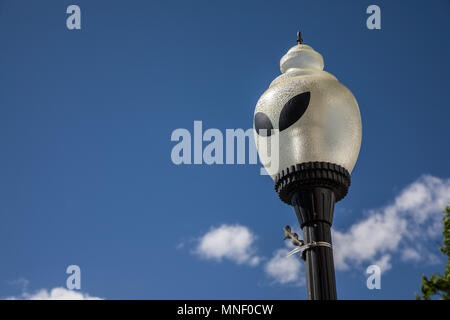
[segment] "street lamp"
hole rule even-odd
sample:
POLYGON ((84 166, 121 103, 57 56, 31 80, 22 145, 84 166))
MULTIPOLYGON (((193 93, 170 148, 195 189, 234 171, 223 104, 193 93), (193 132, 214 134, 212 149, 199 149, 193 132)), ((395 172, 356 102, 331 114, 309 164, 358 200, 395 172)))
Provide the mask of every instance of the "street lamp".
MULTIPOLYGON (((297 241, 298 251, 304 251, 308 298, 313 300, 326 299, 337 299, 331 236, 330 230, 333 219, 334 204, 346 196, 350 183, 350 174, 356 162, 360 148, 362 134, 361 119, 357 102, 352 93, 331 74, 323 70, 324 64, 322 56, 308 45, 304 45, 299 31, 297 43, 281 58, 280 67, 282 74, 272 81, 268 90, 263 93, 256 105, 254 119, 254 131, 255 141, 261 161, 275 182, 275 189, 282 201, 293 206, 303 232, 304 241, 297 241), (267 152, 262 150, 270 149, 271 157, 278 154, 278 166, 274 166, 267 152), (275 135, 278 139, 278 143, 274 144, 272 139, 275 135)), ((293 234, 285 228, 286 236, 292 238, 293 234)))

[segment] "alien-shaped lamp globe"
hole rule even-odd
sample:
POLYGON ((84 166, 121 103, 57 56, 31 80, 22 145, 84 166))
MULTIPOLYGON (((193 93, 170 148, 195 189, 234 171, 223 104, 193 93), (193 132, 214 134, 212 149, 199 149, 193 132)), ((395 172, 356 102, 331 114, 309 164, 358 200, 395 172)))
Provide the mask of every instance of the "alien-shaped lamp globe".
POLYGON ((337 202, 346 195, 350 181, 350 174, 355 165, 360 149, 362 134, 361 117, 357 101, 349 89, 342 84, 331 74, 323 70, 324 64, 322 56, 308 45, 298 44, 290 49, 280 62, 281 75, 273 81, 257 102, 254 115, 254 133, 256 146, 262 163, 271 177, 275 180, 275 188, 284 202, 289 203, 292 190, 309 183, 319 176, 322 184, 329 184, 336 192, 337 202), (278 134, 278 150, 272 140, 278 134), (278 162, 273 162, 273 156, 278 152, 278 162))

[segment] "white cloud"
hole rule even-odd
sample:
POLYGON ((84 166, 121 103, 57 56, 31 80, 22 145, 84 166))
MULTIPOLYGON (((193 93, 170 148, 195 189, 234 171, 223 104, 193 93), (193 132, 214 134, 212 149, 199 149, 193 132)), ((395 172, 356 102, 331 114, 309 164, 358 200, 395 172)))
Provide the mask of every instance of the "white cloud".
POLYGON ((380 266, 381 272, 389 271, 387 270, 391 269, 392 265, 390 262, 391 258, 391 256, 390 254, 386 254, 382 256, 373 264, 380 266))
POLYGON ((418 261, 422 259, 431 262, 436 262, 437 257, 427 249, 425 243, 438 237, 442 231, 442 210, 450 201, 450 179, 441 179, 431 176, 425 175, 404 189, 395 199, 392 204, 380 209, 369 211, 367 217, 352 225, 346 232, 333 230, 334 254, 336 268, 342 270, 348 269, 352 265, 360 265, 364 263, 376 264, 376 262, 381 263, 380 267, 385 270, 391 268, 391 256, 398 256, 405 261, 418 261))
POLYGON ((184 242, 180 242, 176 245, 176 249, 179 250, 183 248, 184 248, 185 244, 184 242))
POLYGON ((10 297, 6 300, 102 300, 101 298, 88 295, 88 294, 77 291, 70 290, 62 287, 57 287, 50 290, 43 289, 31 294, 29 293, 24 293, 18 297, 10 297))
POLYGON ((247 264, 253 266, 257 265, 261 260, 261 258, 254 254, 255 251, 252 245, 257 237, 246 227, 241 225, 227 225, 225 224, 217 228, 213 228, 199 239, 199 241, 195 253, 205 258, 220 261, 223 259, 228 259, 238 264, 247 264))
POLYGON ((419 261, 421 258, 420 253, 416 250, 412 248, 405 248, 402 252, 402 253, 401 257, 403 261, 419 261))
POLYGON ((266 263, 265 268, 265 272, 273 279, 275 283, 283 284, 287 284, 304 285, 304 276, 302 272, 302 263, 296 255, 288 257, 285 255, 290 251, 286 249, 278 249, 274 254, 272 258, 266 263))

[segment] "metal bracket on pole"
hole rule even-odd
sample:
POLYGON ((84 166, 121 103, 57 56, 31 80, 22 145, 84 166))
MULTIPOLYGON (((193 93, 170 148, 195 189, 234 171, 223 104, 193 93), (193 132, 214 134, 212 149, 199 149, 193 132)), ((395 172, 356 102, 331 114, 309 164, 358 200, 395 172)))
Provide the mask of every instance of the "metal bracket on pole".
POLYGON ((321 241, 317 242, 313 241, 314 242, 309 243, 294 249, 289 252, 286 256, 287 257, 288 257, 296 253, 301 252, 301 258, 304 260, 306 260, 305 254, 308 249, 315 247, 323 246, 324 247, 332 248, 331 244, 330 243, 321 241))
POLYGON ((303 240, 299 239, 298 238, 298 234, 296 233, 292 233, 291 230, 290 226, 285 226, 284 228, 285 236, 284 240, 290 238, 288 239, 292 239, 292 244, 297 247, 290 251, 286 256, 287 257, 288 257, 295 254, 299 252, 301 252, 301 258, 305 261, 306 259, 305 254, 307 250, 312 248, 321 246, 325 247, 332 248, 331 244, 327 242, 321 241, 314 241, 310 243, 305 244, 303 240))

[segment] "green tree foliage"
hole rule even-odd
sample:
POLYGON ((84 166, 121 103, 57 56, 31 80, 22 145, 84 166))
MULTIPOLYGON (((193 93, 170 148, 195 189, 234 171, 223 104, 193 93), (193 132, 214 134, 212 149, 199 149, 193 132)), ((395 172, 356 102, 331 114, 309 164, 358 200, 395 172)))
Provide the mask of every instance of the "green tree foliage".
POLYGON ((443 221, 443 225, 444 245, 440 249, 443 254, 447 255, 447 263, 444 275, 438 273, 432 274, 429 280, 424 274, 422 276, 421 290, 422 294, 416 298, 428 300, 435 296, 439 296, 445 300, 450 300, 450 205, 448 205, 443 212, 444 214, 443 221))

